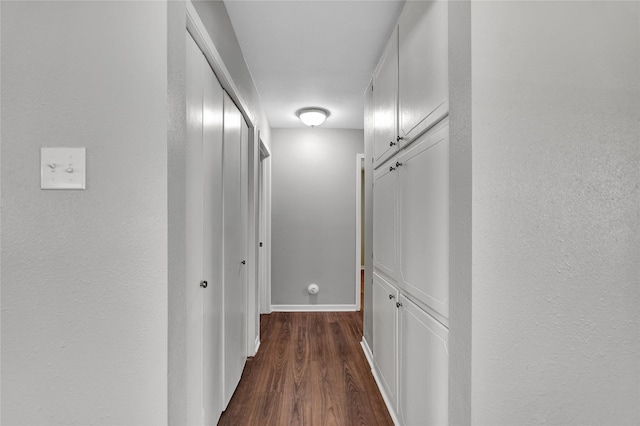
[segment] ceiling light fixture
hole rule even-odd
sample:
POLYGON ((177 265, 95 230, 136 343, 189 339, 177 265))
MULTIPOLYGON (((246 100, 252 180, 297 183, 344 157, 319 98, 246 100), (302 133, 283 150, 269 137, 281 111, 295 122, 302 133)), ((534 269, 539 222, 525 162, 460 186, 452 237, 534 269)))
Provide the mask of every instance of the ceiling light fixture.
POLYGON ((330 114, 328 110, 321 108, 314 107, 312 108, 303 108, 297 111, 296 110, 296 115, 302 122, 304 124, 311 127, 315 127, 321 125, 330 114))

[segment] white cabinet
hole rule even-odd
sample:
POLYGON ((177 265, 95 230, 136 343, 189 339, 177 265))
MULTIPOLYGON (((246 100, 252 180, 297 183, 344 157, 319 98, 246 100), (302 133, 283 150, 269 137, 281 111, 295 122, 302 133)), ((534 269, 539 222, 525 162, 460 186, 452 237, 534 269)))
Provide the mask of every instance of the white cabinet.
POLYGON ((373 241, 373 259, 374 267, 395 280, 397 255, 396 244, 397 210, 397 175, 395 171, 392 167, 386 167, 377 170, 374 174, 373 189, 373 226, 374 230, 373 241))
POLYGON ((372 309, 373 315, 374 361, 376 365, 378 376, 385 393, 391 404, 395 407, 397 400, 397 309, 396 304, 398 300, 398 291, 380 276, 374 272, 373 279, 373 305, 372 309))
POLYGON ((399 324, 399 387, 397 412, 403 425, 448 425, 448 329, 418 307, 401 294, 399 300, 400 305, 398 310, 399 324))
POLYGON ((403 144, 408 144, 416 137, 448 114, 449 107, 448 60, 448 4, 446 0, 438 1, 408 1, 400 17, 398 27, 399 48, 398 67, 399 131, 403 144))
POLYGON ((398 57, 397 30, 395 30, 386 48, 377 71, 374 76, 373 84, 374 100, 374 147, 373 152, 374 166, 375 168, 397 151, 397 107, 398 57))
POLYGON ((397 163, 398 183, 398 259, 398 286, 448 319, 449 297, 449 150, 448 119, 423 135, 408 149, 399 155, 397 163))

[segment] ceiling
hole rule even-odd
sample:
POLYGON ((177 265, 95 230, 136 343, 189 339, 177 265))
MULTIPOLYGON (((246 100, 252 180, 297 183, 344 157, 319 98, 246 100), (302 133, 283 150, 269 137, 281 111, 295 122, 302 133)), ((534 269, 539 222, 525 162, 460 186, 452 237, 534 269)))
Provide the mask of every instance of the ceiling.
POLYGON ((304 127, 294 114, 297 110, 304 107, 321 107, 329 110, 331 115, 321 127, 330 128, 363 129, 363 95, 373 71, 391 33, 405 0, 293 0, 283 1, 261 0, 224 0, 229 15, 248 67, 253 77, 272 128, 287 128, 304 127))

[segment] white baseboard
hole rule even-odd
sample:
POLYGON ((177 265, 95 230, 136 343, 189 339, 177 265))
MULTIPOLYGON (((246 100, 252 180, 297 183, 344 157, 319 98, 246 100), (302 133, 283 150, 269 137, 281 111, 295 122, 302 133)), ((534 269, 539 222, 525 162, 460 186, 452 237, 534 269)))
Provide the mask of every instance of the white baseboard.
POLYGON ((271 305, 272 312, 340 312, 357 311, 355 303, 348 305, 271 305))
POLYGON ((260 338, 259 336, 256 336, 255 343, 254 356, 256 355, 259 349, 261 343, 260 338))
POLYGON ((374 379, 379 390, 382 396, 386 406, 394 424, 397 426, 401 424, 398 419, 396 412, 387 395, 382 385, 373 361, 373 355, 371 350, 364 336, 361 342, 361 346, 368 362, 370 366, 374 379))

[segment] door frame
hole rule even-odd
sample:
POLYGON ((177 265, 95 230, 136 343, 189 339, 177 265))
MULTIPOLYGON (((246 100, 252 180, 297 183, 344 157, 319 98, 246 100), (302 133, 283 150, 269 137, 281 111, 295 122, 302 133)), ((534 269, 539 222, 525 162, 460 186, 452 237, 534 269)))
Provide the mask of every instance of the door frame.
POLYGON ((362 183, 362 176, 365 166, 364 160, 365 158, 364 154, 356 154, 356 207, 356 216, 355 220, 356 226, 355 238, 356 254, 355 291, 355 301, 356 311, 361 311, 361 275, 363 268, 361 263, 362 251, 362 183))
POLYGON ((259 221, 259 241, 263 243, 263 247, 259 248, 259 258, 258 263, 259 267, 258 278, 259 300, 259 312, 262 314, 268 314, 272 312, 271 301, 271 274, 270 267, 271 263, 270 259, 271 253, 270 217, 271 169, 271 153, 267 145, 259 138, 259 182, 258 186, 259 190, 259 207, 258 211, 259 221))

